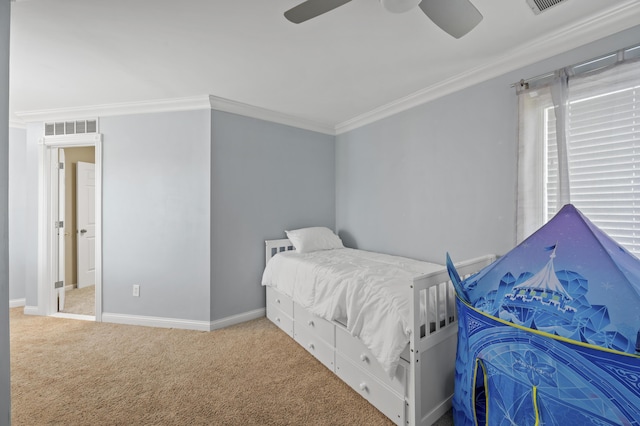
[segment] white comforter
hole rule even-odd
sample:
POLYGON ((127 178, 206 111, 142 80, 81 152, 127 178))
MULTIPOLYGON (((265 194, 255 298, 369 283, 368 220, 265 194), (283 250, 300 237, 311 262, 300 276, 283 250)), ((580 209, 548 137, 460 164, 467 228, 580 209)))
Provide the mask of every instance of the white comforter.
POLYGON ((293 251, 279 253, 269 261, 263 275, 262 284, 276 288, 313 313, 325 319, 346 321, 348 331, 362 341, 372 352, 389 375, 393 376, 402 352, 410 340, 410 306, 412 295, 411 283, 414 277, 443 269, 441 265, 404 258, 359 250, 345 248, 300 254, 293 251))

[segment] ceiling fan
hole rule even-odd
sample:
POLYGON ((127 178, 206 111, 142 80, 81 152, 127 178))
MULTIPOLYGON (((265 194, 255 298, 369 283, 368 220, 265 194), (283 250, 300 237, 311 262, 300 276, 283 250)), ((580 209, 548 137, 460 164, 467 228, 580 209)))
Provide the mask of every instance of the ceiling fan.
MULTIPOLYGON (((394 13, 400 13, 408 11, 418 6, 433 22, 446 32, 456 38, 460 38, 471 31, 484 17, 469 0, 379 0, 385 9, 394 13)), ((321 15, 347 3, 352 0, 307 0, 288 10, 283 14, 289 21, 298 24, 321 15)))

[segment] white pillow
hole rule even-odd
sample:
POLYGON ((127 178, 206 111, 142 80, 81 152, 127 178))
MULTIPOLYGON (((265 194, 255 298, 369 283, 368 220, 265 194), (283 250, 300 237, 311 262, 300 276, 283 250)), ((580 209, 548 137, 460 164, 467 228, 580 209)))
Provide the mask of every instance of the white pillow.
POLYGON ((329 229, 325 227, 310 227, 289 231, 285 231, 288 238, 296 249, 297 253, 307 253, 320 250, 327 250, 340 248, 344 248, 342 240, 329 229))

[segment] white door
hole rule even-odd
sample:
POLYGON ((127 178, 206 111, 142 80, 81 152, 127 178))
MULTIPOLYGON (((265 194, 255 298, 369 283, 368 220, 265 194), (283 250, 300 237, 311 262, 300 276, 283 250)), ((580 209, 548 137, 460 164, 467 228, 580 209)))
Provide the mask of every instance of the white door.
POLYGON ((65 285, 64 281, 65 277, 65 232, 67 224, 65 222, 65 200, 66 196, 65 175, 65 153, 63 149, 58 149, 58 157, 57 161, 58 175, 58 223, 64 226, 57 226, 58 234, 58 261, 56 285, 58 302, 57 305, 57 310, 60 311, 64 310, 65 300, 65 285))
POLYGON ((91 163, 77 162, 77 186, 76 191, 77 201, 77 269, 78 288, 95 285, 95 165, 91 163))

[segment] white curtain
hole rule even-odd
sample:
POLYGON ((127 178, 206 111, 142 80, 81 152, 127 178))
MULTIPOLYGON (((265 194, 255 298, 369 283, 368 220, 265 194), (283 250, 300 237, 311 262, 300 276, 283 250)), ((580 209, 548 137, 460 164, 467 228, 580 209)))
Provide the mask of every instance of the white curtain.
POLYGON ((556 120, 556 139, 558 166, 557 165, 558 179, 558 192, 556 201, 555 212, 559 211, 564 205, 570 203, 570 198, 569 163, 568 158, 569 154, 567 133, 568 129, 568 77, 565 69, 557 70, 551 85, 551 94, 554 106, 553 110, 556 120))
POLYGON ((588 63, 560 70, 550 76, 529 85, 523 84, 518 87, 519 119, 518 195, 517 204, 517 242, 520 243, 540 227, 565 204, 572 203, 584 213, 589 219, 632 252, 640 254, 640 155, 640 59, 625 59, 625 54, 640 52, 639 46, 607 57, 619 61, 595 68, 583 69, 599 65, 588 63))
POLYGON ((553 105, 550 86, 547 85, 533 89, 523 87, 518 91, 519 113, 518 197, 517 202, 517 243, 519 243, 536 230, 545 222, 545 182, 540 178, 546 174, 545 153, 545 144, 540 142, 545 141, 545 112, 553 105))
POLYGON ((568 88, 568 73, 564 68, 555 72, 553 78, 547 79, 533 87, 523 85, 518 89, 519 111, 519 140, 517 230, 517 243, 521 242, 546 222, 546 214, 548 210, 546 188, 547 182, 543 179, 549 174, 546 151, 548 130, 546 126, 554 121, 557 151, 557 164, 555 164, 553 173, 557 173, 557 196, 554 211, 558 211, 566 204, 570 202, 570 189, 568 159, 569 152, 567 144, 568 88), (554 114, 555 120, 549 120, 546 114, 554 114))

